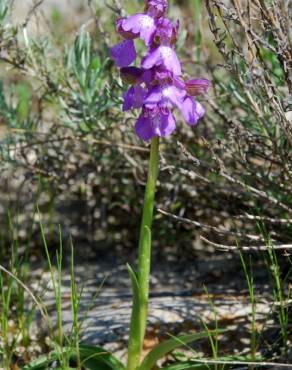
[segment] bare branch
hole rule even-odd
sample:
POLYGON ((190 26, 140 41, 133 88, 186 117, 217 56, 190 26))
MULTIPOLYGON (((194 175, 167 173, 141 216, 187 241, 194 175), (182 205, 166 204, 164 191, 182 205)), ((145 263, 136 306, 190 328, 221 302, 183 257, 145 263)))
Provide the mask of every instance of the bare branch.
POLYGON ((279 250, 288 250, 292 249, 292 244, 287 244, 268 246, 262 246, 264 245, 258 246, 239 246, 241 245, 235 246, 229 246, 217 243, 215 243, 200 235, 200 239, 209 244, 217 248, 221 249, 225 251, 252 251, 250 250, 257 251, 266 251, 270 249, 279 250))
POLYGON ((226 235, 248 239, 257 241, 259 240, 263 240, 260 236, 237 232, 231 231, 225 228, 221 227, 217 227, 205 224, 182 217, 175 215, 161 209, 157 209, 158 212, 177 221, 195 226, 204 230, 214 231, 215 232, 222 235, 226 235))

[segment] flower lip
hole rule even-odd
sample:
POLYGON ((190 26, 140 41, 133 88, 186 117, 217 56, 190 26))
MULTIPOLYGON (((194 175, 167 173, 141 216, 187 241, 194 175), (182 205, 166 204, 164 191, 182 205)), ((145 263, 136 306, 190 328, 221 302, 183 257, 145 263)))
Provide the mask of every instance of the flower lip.
POLYGON ((172 134, 176 127, 176 123, 174 118, 171 112, 167 109, 163 109, 157 108, 153 110, 146 109, 144 108, 138 119, 136 123, 135 130, 136 128, 136 133, 140 139, 147 141, 151 139, 156 136, 166 137, 172 134))

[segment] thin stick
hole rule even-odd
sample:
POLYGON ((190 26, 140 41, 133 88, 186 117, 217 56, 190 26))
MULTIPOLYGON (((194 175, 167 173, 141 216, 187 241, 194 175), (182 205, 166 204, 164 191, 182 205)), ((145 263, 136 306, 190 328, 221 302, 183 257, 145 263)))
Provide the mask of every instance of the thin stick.
POLYGON ((211 245, 226 251, 232 251, 236 250, 241 251, 239 250, 246 251, 254 250, 257 251, 266 251, 270 249, 279 250, 285 250, 292 249, 292 244, 284 244, 272 246, 262 246, 264 245, 258 246, 229 246, 217 243, 215 243, 209 240, 202 236, 200 236, 200 239, 211 245))
POLYGON ((224 361, 216 360, 192 359, 193 362, 196 363, 195 362, 203 364, 210 364, 237 365, 241 365, 260 366, 266 366, 275 367, 278 369, 283 368, 287 368, 292 369, 292 364, 288 364, 271 362, 253 362, 247 361, 249 362, 239 361, 224 361))
POLYGON ((263 240, 262 238, 256 235, 246 234, 245 234, 238 232, 229 231, 228 229, 224 228, 220 228, 213 226, 205 224, 203 224, 199 222, 175 215, 172 214, 161 209, 157 209, 158 212, 169 217, 174 219, 180 222, 190 224, 205 230, 211 230, 219 234, 228 235, 247 238, 251 240, 263 240))
POLYGON ((256 216, 246 213, 247 214, 235 216, 236 219, 244 219, 260 221, 264 221, 272 223, 288 224, 292 224, 292 219, 288 219, 278 218, 280 219, 275 218, 271 218, 263 216, 256 216))

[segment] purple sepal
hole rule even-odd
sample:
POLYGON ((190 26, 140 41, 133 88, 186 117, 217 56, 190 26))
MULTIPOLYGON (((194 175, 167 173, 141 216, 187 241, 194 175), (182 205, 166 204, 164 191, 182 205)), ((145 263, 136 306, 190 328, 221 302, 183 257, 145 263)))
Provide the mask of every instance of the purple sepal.
POLYGON ((123 96, 124 100, 123 107, 123 111, 127 111, 127 110, 140 108, 144 105, 143 104, 146 94, 146 90, 139 85, 134 85, 136 86, 132 86, 123 96))
POLYGON ((133 63, 137 56, 136 51, 133 40, 125 40, 110 48, 110 55, 115 62, 118 67, 126 67, 133 63))

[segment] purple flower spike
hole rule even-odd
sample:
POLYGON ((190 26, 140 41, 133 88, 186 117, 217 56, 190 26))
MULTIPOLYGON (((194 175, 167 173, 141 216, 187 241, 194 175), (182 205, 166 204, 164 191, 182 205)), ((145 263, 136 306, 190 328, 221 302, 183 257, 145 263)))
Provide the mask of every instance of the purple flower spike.
POLYGON ((174 74, 178 76, 182 74, 181 67, 181 65, 178 58, 176 54, 172 48, 168 46, 161 46, 149 52, 149 54, 143 59, 142 63, 142 67, 146 69, 150 69, 154 67, 162 67, 170 71, 174 74))
POLYGON ((191 126, 196 125, 199 119, 203 117, 205 113, 203 106, 195 100, 194 96, 205 94, 212 84, 206 79, 191 79, 185 82, 182 76, 182 69, 181 64, 176 54, 175 49, 179 28, 179 20, 175 24, 165 16, 168 5, 167 0, 145 0, 145 12, 132 15, 126 18, 119 18, 116 23, 118 32, 125 40, 110 49, 110 53, 120 70, 122 80, 126 83, 132 85, 124 94, 123 111, 134 109, 141 109, 141 113, 136 123, 136 133, 140 139, 147 141, 156 136, 166 137, 173 133, 176 127, 176 123, 172 113, 174 109, 179 109, 186 122, 191 126), (141 38, 146 45, 148 50, 141 63, 141 67, 130 66, 136 58, 136 52, 133 39, 141 38))
POLYGON ((113 59, 118 67, 126 67, 133 63, 137 56, 136 51, 133 40, 125 40, 120 43, 114 46, 110 49, 110 54, 113 59))
POLYGON ((151 139, 156 136, 166 137, 172 134, 176 127, 175 119, 172 114, 168 111, 163 112, 159 110, 149 111, 151 110, 144 110, 141 114, 136 123, 135 129, 137 134, 140 139, 147 141, 151 139))
POLYGON ((209 80, 205 79, 194 79, 187 81, 185 85, 186 85, 186 91, 187 91, 189 95, 196 96, 201 94, 205 94, 211 86, 211 82, 209 80))

